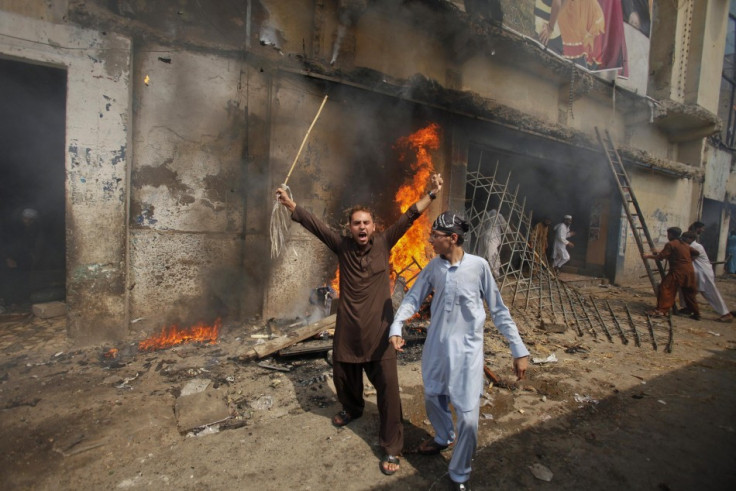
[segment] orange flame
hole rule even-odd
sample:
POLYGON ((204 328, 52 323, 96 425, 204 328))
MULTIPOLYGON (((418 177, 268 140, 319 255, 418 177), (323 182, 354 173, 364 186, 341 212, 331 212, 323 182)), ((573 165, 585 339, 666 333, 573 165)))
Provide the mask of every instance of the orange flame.
POLYGON ((339 285, 340 273, 339 266, 336 271, 335 276, 331 282, 330 285, 331 287, 336 293, 339 297, 339 285))
MULTIPOLYGON (((394 147, 399 153, 399 161, 404 162, 411 158, 410 166, 414 173, 413 177, 402 184, 396 194, 394 200, 403 212, 422 198, 426 190, 426 186, 435 171, 430 151, 438 149, 440 145, 440 128, 438 124, 432 123, 426 127, 398 140, 394 147)), ((411 284, 414 278, 433 256, 432 250, 427 240, 431 227, 430 219, 424 214, 419 217, 408 231, 397 243, 392 250, 389 262, 393 271, 402 275, 411 284)), ((339 267, 330 285, 339 295, 339 280, 340 274, 339 267)))
MULTIPOLYGON (((424 194, 431 175, 435 172, 430 151, 438 149, 440 144, 440 129, 438 124, 432 123, 425 127, 406 137, 399 139, 395 147, 401 150, 400 161, 406 161, 408 151, 412 151, 415 158, 411 163, 411 167, 414 172, 414 176, 400 187, 395 196, 395 201, 403 211, 411 205, 421 199, 424 194)), ((390 263, 394 271, 401 274, 406 279, 412 278, 426 265, 433 255, 432 251, 428 244, 427 237, 431 229, 431 222, 427 215, 423 214, 393 248, 391 252, 390 263)))
POLYGON ((222 323, 221 319, 217 318, 211 327, 202 322, 188 328, 180 328, 176 325, 162 328, 161 332, 158 336, 154 336, 140 342, 138 346, 139 350, 146 351, 152 351, 166 348, 180 344, 194 342, 199 342, 211 344, 215 344, 217 340, 222 323))
POLYGON ((118 350, 117 348, 112 348, 102 355, 106 358, 113 359, 117 358, 118 350))

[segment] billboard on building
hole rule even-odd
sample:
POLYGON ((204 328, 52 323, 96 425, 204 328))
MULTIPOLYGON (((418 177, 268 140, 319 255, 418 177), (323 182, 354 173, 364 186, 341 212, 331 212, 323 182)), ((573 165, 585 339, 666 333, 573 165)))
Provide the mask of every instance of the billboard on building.
POLYGON ((543 48, 592 72, 600 73, 603 77, 625 79, 619 84, 645 94, 648 70, 649 44, 653 0, 502 0, 504 25, 537 41, 543 48))

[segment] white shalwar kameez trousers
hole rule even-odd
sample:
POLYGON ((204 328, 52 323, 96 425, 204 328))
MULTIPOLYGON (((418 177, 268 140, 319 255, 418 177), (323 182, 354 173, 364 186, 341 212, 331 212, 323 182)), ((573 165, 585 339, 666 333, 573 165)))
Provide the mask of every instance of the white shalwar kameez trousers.
POLYGON ((699 291, 719 315, 726 315, 730 312, 723 299, 715 283, 715 278, 712 265, 703 246, 695 240, 689 245, 700 253, 693 260, 693 266, 695 270, 697 281, 697 287, 699 291))
POLYGON ((567 245, 569 241, 567 239, 570 235, 570 229, 568 225, 563 222, 558 224, 554 228, 554 237, 555 235, 553 250, 553 268, 559 268, 569 261, 570 257, 569 253, 567 250, 567 245))
POLYGON ((487 261, 481 257, 465 253, 460 261, 454 265, 440 256, 435 257, 422 271, 398 308, 388 336, 401 336, 403 323, 413 315, 430 292, 434 291, 431 307, 431 320, 422 355, 422 371, 427 415, 436 432, 435 441, 441 445, 447 445, 456 439, 448 403, 453 404, 457 418, 457 438, 449 468, 449 475, 454 482, 466 482, 470 476, 472 455, 476 448, 479 410, 484 378, 483 334, 486 317, 483 300, 487 303, 494 324, 509 342, 513 358, 519 358, 529 354, 499 292, 487 261))

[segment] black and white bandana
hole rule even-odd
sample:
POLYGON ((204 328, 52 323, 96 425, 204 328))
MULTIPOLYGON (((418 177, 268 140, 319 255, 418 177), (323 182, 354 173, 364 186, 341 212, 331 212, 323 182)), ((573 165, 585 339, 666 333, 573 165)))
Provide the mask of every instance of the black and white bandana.
POLYGON ((463 236, 469 229, 469 225, 464 218, 450 211, 446 211, 437 217, 432 226, 432 229, 438 231, 450 234, 454 233, 463 236))

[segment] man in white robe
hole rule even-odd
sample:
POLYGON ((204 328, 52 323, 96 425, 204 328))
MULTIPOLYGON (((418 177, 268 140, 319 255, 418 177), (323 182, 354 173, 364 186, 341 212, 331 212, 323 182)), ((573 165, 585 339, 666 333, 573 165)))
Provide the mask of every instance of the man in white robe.
POLYGON ((503 216, 496 209, 492 209, 485 221, 485 229, 481 238, 481 245, 480 250, 482 255, 487 259, 494 274, 494 278, 498 278, 500 273, 500 248, 502 243, 502 239, 507 227, 507 223, 503 216))
POLYGON ((569 229, 572 222, 572 215, 565 215, 562 222, 557 224, 554 228, 553 263, 554 271, 559 271, 562 266, 569 261, 570 256, 567 250, 568 247, 572 248, 575 245, 567 239, 575 235, 576 234, 569 229))
POLYGON ((454 450, 449 466, 449 475, 457 489, 467 489, 471 468, 471 459, 476 447, 480 400, 483 391, 484 369, 483 335, 486 316, 483 301, 487 304, 494 324, 509 342, 513 359, 513 367, 518 379, 523 379, 527 368, 529 353, 523 342, 497 287, 486 259, 464 252, 462 245, 469 227, 466 221, 450 212, 445 212, 434 222, 430 241, 437 256, 423 269, 406 295, 397 311, 389 332, 389 341, 398 352, 403 349, 402 324, 413 315, 430 292, 434 292, 430 309, 431 321, 422 354, 422 374, 424 386, 426 412, 436 434, 434 438, 422 442, 417 450, 422 454, 435 454, 454 446, 454 450), (457 420, 457 435, 449 407, 450 402, 454 407, 457 420))
POLYGON ((712 265, 703 246, 696 241, 697 233, 693 231, 689 231, 682 234, 682 239, 694 249, 698 251, 699 255, 693 258, 693 265, 697 280, 697 289, 720 316, 718 320, 722 322, 732 322, 733 316, 725 303, 715 283, 715 277, 712 265))

